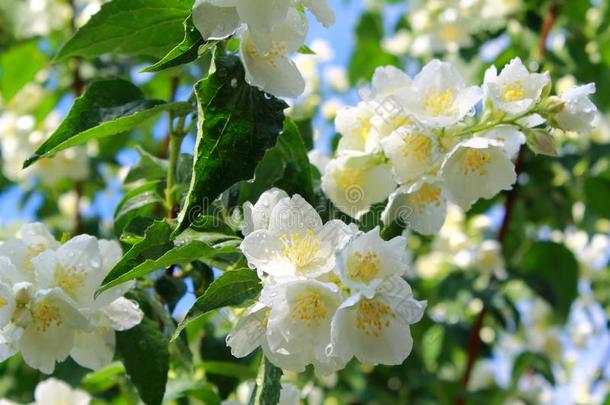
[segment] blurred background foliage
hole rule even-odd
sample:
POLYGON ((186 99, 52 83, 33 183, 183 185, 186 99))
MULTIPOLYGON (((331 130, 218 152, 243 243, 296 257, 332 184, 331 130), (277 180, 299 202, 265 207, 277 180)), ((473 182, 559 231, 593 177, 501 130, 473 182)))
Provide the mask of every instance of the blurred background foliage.
MULTIPOLYGON (((610 5, 607 0, 329 0, 341 20, 329 33, 314 26, 308 43, 315 54, 298 54, 296 60, 307 79, 306 94, 291 102, 290 112, 302 137, 312 163, 318 164, 333 151, 337 138, 331 123, 339 106, 355 104, 359 88, 368 82, 377 66, 393 64, 414 73, 427 61, 437 57, 455 63, 469 83, 479 83, 490 65, 502 66, 518 55, 533 70, 549 70, 559 93, 577 83, 596 82, 595 102, 599 108, 596 131, 588 137, 560 133, 561 157, 556 159, 524 153, 517 190, 479 203, 467 215, 453 207, 443 230, 433 239, 410 234, 409 243, 415 254, 411 282, 417 298, 429 300, 425 320, 413 326, 414 351, 402 367, 372 367, 354 362, 339 374, 321 380, 312 373, 284 376, 301 388, 304 404, 451 404, 458 403, 479 404, 610 404, 610 272, 608 268, 610 249, 610 5)), ((140 73, 183 39, 182 23, 170 24, 164 32, 168 45, 143 56, 137 49, 109 53, 90 59, 73 58, 52 64, 59 47, 100 8, 100 0, 0 0, 0 133, 3 173, 0 177, 0 238, 9 238, 23 221, 40 220, 52 226, 58 235, 84 232, 103 237, 135 241, 149 222, 141 218, 163 218, 163 190, 167 152, 168 117, 164 114, 127 133, 91 142, 76 152, 87 156, 84 165, 74 156, 64 157, 71 164, 59 178, 45 179, 46 168, 15 175, 13 160, 27 157, 65 116, 74 99, 92 79, 120 77, 134 82, 148 99, 190 101, 192 85, 209 71, 210 56, 155 73, 140 73)), ((170 345, 171 363, 166 403, 216 404, 245 390, 237 387, 255 377, 259 358, 233 359, 224 339, 236 317, 236 310, 222 310, 208 314, 189 326, 186 338, 170 345)), ((148 292, 139 299, 162 303, 145 308, 167 336, 175 326, 167 311, 178 320, 225 266, 245 262, 235 256, 228 262, 204 260, 185 264, 172 273, 161 270, 140 286, 148 292)), ((229 218, 230 207, 254 199, 273 183, 303 194, 303 183, 288 181, 307 169, 313 199, 323 202, 317 169, 298 163, 287 176, 295 146, 288 141, 270 150, 258 166, 256 182, 233 186, 215 206, 226 223, 216 224, 218 232, 235 236, 236 228, 229 218)), ((99 404, 137 404, 139 398, 120 361, 94 374, 69 361, 58 366, 55 376, 90 392, 99 404)), ((25 403, 31 401, 33 389, 43 377, 15 357, 0 365, 0 397, 25 403)), ((190 132, 183 146, 178 183, 187 187, 195 135, 190 132)))

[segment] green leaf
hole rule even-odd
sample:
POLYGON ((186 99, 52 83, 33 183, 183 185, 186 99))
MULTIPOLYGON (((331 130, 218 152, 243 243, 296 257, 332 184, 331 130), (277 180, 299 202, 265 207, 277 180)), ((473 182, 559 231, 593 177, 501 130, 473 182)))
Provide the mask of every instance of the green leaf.
POLYGON ((587 177, 585 181, 585 194, 588 208, 602 218, 610 218, 610 179, 602 176, 598 176, 596 177, 587 177))
POLYGON ((356 29, 356 44, 349 64, 348 71, 349 79, 352 84, 356 84, 360 81, 370 81, 375 69, 379 66, 392 65, 399 66, 399 61, 397 57, 386 52, 382 47, 382 41, 384 34, 382 16, 377 12, 370 11, 363 14, 356 29))
POLYGON ((186 200, 178 218, 179 224, 176 233, 186 229, 199 213, 204 213, 212 201, 233 184, 253 177, 256 166, 266 151, 276 143, 277 138, 283 127, 285 103, 247 84, 244 79, 245 74, 241 61, 236 56, 228 55, 216 58, 216 72, 195 85, 195 92, 198 102, 198 129, 192 180, 186 200))
POLYGON ((255 271, 251 269, 244 268, 225 272, 217 279, 211 283, 203 295, 197 299, 185 318, 178 326, 171 340, 176 340, 182 331, 191 323, 196 321, 211 311, 222 307, 231 306, 237 306, 242 304, 257 297, 260 292, 262 287, 259 279, 255 271))
POLYGON ((108 390, 118 384, 119 377, 125 373, 125 367, 119 362, 114 362, 99 370, 95 371, 84 376, 81 382, 81 386, 91 393, 102 393, 108 390))
POLYGON ((251 367, 226 361, 202 361, 201 366, 207 373, 236 378, 242 380, 247 380, 254 379, 257 374, 255 368, 254 371, 251 367))
POLYGON ((298 193, 308 201, 314 204, 314 194, 313 183, 309 161, 304 143, 298 128, 292 120, 287 118, 284 123, 284 128, 278 139, 276 146, 266 152, 256 169, 253 181, 243 183, 240 192, 240 202, 250 201, 255 202, 262 193, 272 187, 278 187, 290 194, 298 193))
POLYGON ((127 192, 117 206, 114 215, 114 230, 116 235, 121 235, 126 225, 133 219, 139 216, 142 217, 152 216, 152 210, 157 206, 161 205, 165 202, 158 191, 160 184, 159 180, 154 180, 143 184, 136 188, 127 192))
POLYGON ((515 388, 519 381, 519 379, 526 371, 531 370, 535 371, 542 375, 548 382, 554 385, 555 384, 555 380, 550 361, 545 355, 531 352, 522 352, 514 361, 512 375, 512 384, 515 388))
POLYGON ((236 252, 235 246, 228 245, 216 248, 203 241, 192 239, 177 239, 173 243, 171 239, 172 229, 168 223, 161 221, 157 221, 146 231, 144 239, 140 242, 135 244, 115 266, 106 277, 97 293, 100 293, 108 289, 131 280, 142 277, 155 271, 166 267, 188 263, 204 257, 217 256, 236 252))
POLYGON ((163 179, 166 177, 169 164, 167 160, 156 157, 141 148, 137 145, 136 149, 140 156, 140 160, 129 171, 124 182, 127 184, 144 179, 148 180, 163 179))
POLYGON ((560 322, 566 321, 572 302, 577 297, 578 271, 578 264, 572 252, 562 245, 552 242, 544 241, 534 243, 526 253, 521 263, 519 272, 531 288, 535 291, 551 305, 560 322))
POLYGON ((17 44, 5 50, 0 53, 0 93, 5 102, 9 102, 23 87, 23 86, 34 79, 36 75, 46 64, 46 57, 38 48, 39 40, 36 40, 17 44))
POLYGON ((160 60, 156 63, 141 70, 141 72, 156 72, 173 67, 192 62, 198 58, 203 53, 210 49, 216 42, 208 42, 204 41, 201 35, 193 24, 191 15, 190 15, 184 22, 184 36, 183 40, 160 60), (199 48, 203 46, 203 50, 199 48))
POLYGON ((163 56, 182 40, 183 32, 183 22, 190 13, 193 0, 114 0, 103 5, 100 11, 96 14, 82 27, 75 34, 61 49, 55 59, 60 60, 73 56, 78 56, 88 58, 94 58, 107 53, 129 55, 133 56, 142 55, 157 57, 163 56))
POLYGON ((273 365, 270 361, 263 357, 260 365, 255 387, 250 398, 249 405, 274 405, 279 403, 281 388, 281 377, 283 373, 281 369, 273 365))
MULTIPOLYGON (((138 301, 145 314, 143 321, 137 326, 127 331, 117 332, 116 337, 116 347, 131 381, 135 385, 142 400, 147 405, 161 405, 164 396, 168 375, 170 357, 168 347, 168 341, 160 329, 159 323, 155 318, 152 306, 141 298, 146 294, 138 294, 138 301)), ((129 298, 134 299, 135 294, 130 294, 129 298)))
POLYGON ((26 162, 24 167, 28 167, 41 158, 49 156, 60 151, 83 143, 91 139, 105 137, 118 134, 132 129, 162 111, 188 112, 191 108, 189 103, 168 103, 158 100, 149 100, 145 99, 140 89, 127 81, 118 79, 95 81, 90 85, 82 96, 76 99, 66 118, 59 127, 36 151, 26 162))

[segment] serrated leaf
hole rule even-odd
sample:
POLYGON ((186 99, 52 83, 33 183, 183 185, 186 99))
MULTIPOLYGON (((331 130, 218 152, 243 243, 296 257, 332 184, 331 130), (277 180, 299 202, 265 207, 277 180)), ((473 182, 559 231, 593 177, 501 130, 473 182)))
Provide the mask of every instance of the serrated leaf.
POLYGON ((287 118, 284 123, 284 128, 278 139, 276 146, 268 150, 256 168, 253 181, 243 182, 240 191, 239 200, 241 204, 247 201, 255 202, 263 192, 274 186, 282 189, 291 194, 298 193, 311 203, 314 203, 313 181, 306 149, 298 127, 291 119, 287 118))
POLYGON ((222 307, 242 305, 245 302, 257 297, 262 288, 260 281, 255 271, 250 269, 245 268, 226 272, 213 282, 209 286, 202 296, 197 299, 185 318, 178 326, 171 340, 174 341, 189 324, 199 319, 207 313, 211 311, 222 307))
POLYGON ((192 178, 186 200, 178 218, 179 225, 175 233, 185 230, 199 213, 204 213, 212 201, 228 188, 239 181, 252 178, 257 164, 262 158, 266 150, 275 145, 277 137, 282 130, 284 118, 283 111, 287 106, 284 102, 266 94, 246 83, 244 69, 240 59, 233 55, 225 55, 216 59, 216 72, 195 85, 195 92, 198 102, 198 130, 192 178))
POLYGON ((127 331, 117 332, 116 337, 116 347, 131 381, 135 385, 142 400, 147 405, 161 405, 164 396, 168 375, 170 358, 167 339, 160 329, 158 321, 154 318, 154 312, 149 304, 142 299, 144 294, 131 294, 127 297, 134 299, 137 297, 141 308, 144 312, 145 316, 139 325, 127 331))
POLYGON ((278 404, 279 402, 281 390, 281 377, 283 373, 281 369, 275 366, 267 359, 263 356, 256 381, 256 385, 250 397, 249 405, 271 405, 278 404))
POLYGON ((163 56, 182 40, 183 32, 183 22, 190 12, 194 0, 114 0, 103 5, 98 13, 93 16, 61 49, 55 59, 60 60, 73 56, 78 56, 88 58, 94 58, 107 53, 129 55, 133 56, 142 55, 157 57, 163 56))
POLYGON ((24 167, 28 167, 41 158, 49 156, 60 151, 83 143, 94 138, 100 138, 118 134, 132 129, 162 111, 173 111, 186 114, 190 109, 190 104, 181 102, 175 103, 166 103, 160 100, 147 100, 139 88, 127 81, 118 79, 94 81, 86 90, 84 94, 75 101, 67 116, 56 131, 35 151, 34 155, 25 162, 24 167))
POLYGON ((191 262, 204 257, 209 257, 235 253, 236 247, 229 245, 216 248, 203 241, 191 239, 183 242, 179 241, 175 243, 170 238, 172 231, 171 226, 165 222, 157 221, 146 231, 144 239, 140 242, 135 244, 115 266, 106 277, 97 293, 100 293, 115 286, 137 278, 142 277, 155 271, 173 265, 178 265, 191 262))
POLYGON ((202 54, 214 46, 215 41, 208 42, 204 41, 201 35, 193 24, 191 15, 184 21, 184 39, 170 51, 160 60, 156 63, 141 70, 141 72, 156 72, 173 67, 192 62, 199 58, 202 54))

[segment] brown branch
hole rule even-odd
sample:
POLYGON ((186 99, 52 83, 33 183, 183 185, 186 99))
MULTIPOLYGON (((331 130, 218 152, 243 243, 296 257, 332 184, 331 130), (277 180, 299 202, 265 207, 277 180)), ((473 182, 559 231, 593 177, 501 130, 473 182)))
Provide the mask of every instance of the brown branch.
MULTIPOLYGON (((480 333, 484 323, 485 317, 488 312, 488 308, 485 304, 476 318, 469 337, 467 362, 460 383, 464 391, 457 399, 456 405, 466 405, 465 393, 467 390, 471 374, 475 364, 478 358, 481 344, 480 333)), ((507 194, 504 206, 504 217, 497 236, 497 240, 503 247, 509 231, 515 204, 518 198, 519 186, 517 182, 512 190, 507 194)), ((554 24, 560 9, 560 3, 553 3, 549 9, 542 26, 539 45, 539 60, 542 61, 546 53, 546 45, 549 34, 554 24)), ((521 174, 522 170, 525 147, 521 147, 515 163, 515 170, 517 177, 521 174)), ((492 277, 490 284, 498 281, 492 277)))

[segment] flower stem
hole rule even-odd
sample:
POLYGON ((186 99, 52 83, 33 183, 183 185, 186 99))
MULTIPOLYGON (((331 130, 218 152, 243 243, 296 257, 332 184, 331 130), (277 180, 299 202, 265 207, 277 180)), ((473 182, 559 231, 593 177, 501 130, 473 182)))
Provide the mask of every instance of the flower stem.
POLYGON ((168 211, 168 218, 172 219, 177 216, 178 204, 175 193, 177 168, 182 142, 187 132, 184 130, 185 120, 185 116, 179 117, 176 126, 173 125, 173 115, 170 114, 169 154, 169 161, 166 184, 165 195, 166 204, 168 211))

